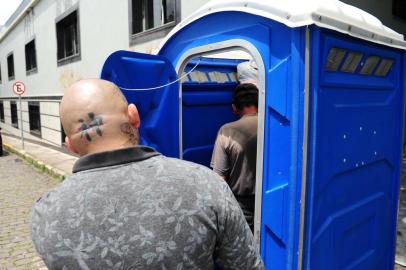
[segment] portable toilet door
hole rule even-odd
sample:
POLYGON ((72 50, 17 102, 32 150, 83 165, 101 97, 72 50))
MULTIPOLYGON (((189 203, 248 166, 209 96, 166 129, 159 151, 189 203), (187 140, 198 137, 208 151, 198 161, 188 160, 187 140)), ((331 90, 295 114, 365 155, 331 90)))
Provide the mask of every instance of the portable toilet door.
POLYGON ((308 155, 308 171, 304 257, 304 269, 322 269, 327 265, 332 265, 334 269, 393 269, 396 240, 396 228, 402 142, 405 70, 405 60, 403 51, 387 46, 383 46, 360 40, 315 27, 311 32, 310 101, 308 155))
POLYGON ((105 62, 101 77, 117 84, 130 102, 134 102, 139 108, 143 124, 141 128, 141 143, 151 145, 167 156, 182 157, 182 129, 189 128, 182 125, 182 85, 178 80, 189 61, 201 55, 235 49, 248 51, 259 66, 259 106, 256 202, 254 235, 267 269, 393 269, 394 262, 403 118, 405 67, 405 43, 402 36, 385 27, 374 17, 356 8, 334 0, 314 1, 293 0, 287 1, 211 1, 173 29, 163 42, 157 56, 120 51, 112 54, 105 62))

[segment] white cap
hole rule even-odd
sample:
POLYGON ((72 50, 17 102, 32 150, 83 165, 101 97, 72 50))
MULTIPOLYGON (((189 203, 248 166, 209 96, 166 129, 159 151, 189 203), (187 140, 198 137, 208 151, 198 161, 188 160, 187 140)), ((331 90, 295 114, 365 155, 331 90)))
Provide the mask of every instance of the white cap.
POLYGON ((253 61, 247 61, 241 63, 237 65, 237 72, 238 80, 241 84, 246 83, 251 83, 257 86, 257 88, 259 83, 258 80, 258 69, 257 64, 253 61))

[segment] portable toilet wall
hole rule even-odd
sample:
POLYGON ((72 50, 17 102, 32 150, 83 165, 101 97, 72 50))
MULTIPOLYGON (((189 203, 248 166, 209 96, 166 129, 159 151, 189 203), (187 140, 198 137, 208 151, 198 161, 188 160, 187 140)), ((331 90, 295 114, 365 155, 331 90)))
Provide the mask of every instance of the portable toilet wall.
MULTIPOLYGON (((312 1, 297 0, 285 1, 211 1, 174 28, 164 41, 157 55, 148 55, 123 51, 113 53, 105 63, 100 77, 118 84, 128 100, 138 106, 142 120, 141 142, 152 146, 165 155, 182 158, 184 129, 191 129, 184 125, 184 94, 177 78, 185 79, 185 67, 193 60, 191 67, 199 69, 199 55, 237 49, 248 51, 259 67, 259 102, 255 226, 254 235, 267 269, 394 269, 394 262, 402 137, 405 70, 405 43, 402 36, 386 27, 376 18, 359 9, 334 0, 312 1)), ((206 92, 202 89, 187 97, 190 104, 194 104, 211 118, 210 93, 216 93, 215 87, 206 92)), ((230 95, 218 95, 220 104, 231 102, 230 95)), ((200 138, 206 131, 192 129, 188 133, 200 138)))

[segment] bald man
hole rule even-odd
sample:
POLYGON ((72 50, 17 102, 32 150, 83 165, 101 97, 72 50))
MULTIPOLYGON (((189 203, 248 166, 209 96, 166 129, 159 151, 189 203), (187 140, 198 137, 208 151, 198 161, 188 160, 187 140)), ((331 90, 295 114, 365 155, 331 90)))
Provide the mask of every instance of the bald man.
POLYGON ((110 82, 93 79, 79 81, 66 90, 60 106, 61 120, 67 137, 66 142, 70 149, 81 156, 74 166, 72 175, 56 188, 39 199, 34 207, 31 228, 32 236, 35 247, 49 269, 209 269, 213 269, 214 260, 224 269, 264 269, 254 244, 253 237, 242 212, 227 184, 209 169, 196 164, 162 156, 153 149, 138 145, 138 131, 140 121, 136 107, 128 104, 118 88, 110 82))

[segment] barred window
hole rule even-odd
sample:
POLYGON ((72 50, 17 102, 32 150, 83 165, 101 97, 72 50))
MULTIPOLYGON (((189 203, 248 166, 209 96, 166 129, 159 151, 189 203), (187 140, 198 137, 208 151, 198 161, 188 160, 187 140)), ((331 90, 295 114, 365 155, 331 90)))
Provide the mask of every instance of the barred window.
POLYGON ((58 63, 63 63, 70 62, 68 60, 77 59, 80 55, 79 31, 78 16, 78 11, 76 10, 57 22, 56 26, 57 34, 57 55, 58 63))
POLYGON ((0 101, 0 121, 4 123, 5 122, 4 109, 4 105, 3 101, 0 101))
POLYGON ((133 16, 132 25, 132 33, 134 34, 142 32, 151 29, 156 28, 175 21, 175 0, 132 0, 132 12, 133 16))
POLYGON ((180 0, 129 0, 130 10, 130 42, 135 45, 139 42, 145 42, 166 36, 170 31, 180 20, 180 0))
POLYGON ((16 128, 18 128, 18 118, 17 105, 15 101, 11 101, 10 103, 11 117, 12 126, 16 128))
POLYGON ((39 102, 29 102, 28 106, 29 114, 29 119, 30 133, 37 136, 41 136, 41 128, 40 113, 40 109, 39 102))
POLYGON ((27 74, 29 74, 35 72, 37 69, 36 49, 35 44, 35 39, 25 45, 25 52, 26 70, 27 74))
POLYGON ((15 76, 14 67, 14 60, 13 53, 12 53, 8 55, 7 59, 8 75, 8 79, 10 80, 14 80, 15 76))

